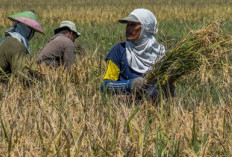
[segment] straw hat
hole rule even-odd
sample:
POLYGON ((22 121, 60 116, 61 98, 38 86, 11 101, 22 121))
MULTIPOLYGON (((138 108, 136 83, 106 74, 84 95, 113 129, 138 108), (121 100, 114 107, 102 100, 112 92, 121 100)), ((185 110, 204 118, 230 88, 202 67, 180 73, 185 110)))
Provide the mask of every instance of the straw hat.
POLYGON ((14 22, 19 22, 24 24, 34 29, 38 32, 42 34, 44 34, 44 33, 41 26, 38 22, 38 19, 36 15, 31 11, 27 11, 19 13, 18 13, 7 17, 9 18, 9 19, 14 22))

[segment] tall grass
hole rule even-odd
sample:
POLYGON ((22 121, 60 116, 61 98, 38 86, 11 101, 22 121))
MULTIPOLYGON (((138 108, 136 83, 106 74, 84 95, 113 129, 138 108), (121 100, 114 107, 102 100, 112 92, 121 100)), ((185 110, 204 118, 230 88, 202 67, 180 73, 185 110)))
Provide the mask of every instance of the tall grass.
POLYGON ((32 52, 28 57, 27 64, 30 68, 40 71, 44 76, 42 80, 32 79, 26 79, 22 82, 20 78, 12 76, 7 83, 0 83, 0 156, 232 156, 232 121, 231 116, 232 112, 231 103, 232 84, 231 69, 231 54, 227 55, 222 61, 221 71, 206 71, 197 79, 190 75, 182 78, 176 82, 176 96, 168 101, 163 100, 157 107, 151 100, 145 100, 139 105, 131 99, 123 96, 108 95, 99 91, 99 87, 105 68, 104 57, 115 43, 124 40, 124 25, 118 24, 116 20, 126 15, 135 8, 142 7, 150 9, 156 14, 159 24, 159 38, 167 47, 171 47, 177 42, 181 40, 186 33, 220 17, 226 19, 224 30, 231 34, 231 2, 227 0, 204 1, 182 0, 163 1, 159 0, 154 2, 149 0, 141 1, 136 0, 130 1, 108 1, 104 0, 94 1, 90 0, 66 1, 51 1, 28 0, 24 1, 2 0, 0 12, 1 19, 0 28, 2 33, 11 23, 4 18, 8 15, 23 10, 35 8, 46 33, 45 37, 37 35, 31 42, 32 52), (64 18, 75 21, 82 35, 76 41, 82 44, 87 52, 86 56, 77 56, 75 63, 70 71, 63 69, 54 70, 44 67, 36 67, 35 62, 36 56, 40 48, 42 48, 52 35, 53 30, 64 18))
MULTIPOLYGON (((203 156, 207 155, 209 156, 222 155, 227 156, 231 154, 231 102, 230 89, 231 79, 225 71, 220 74, 226 76, 222 79, 217 80, 200 84, 194 84, 189 80, 179 80, 185 82, 185 89, 182 89, 181 84, 177 84, 177 96, 169 102, 163 102, 158 106, 154 106, 153 102, 145 101, 137 107, 136 103, 125 98, 101 94, 98 88, 100 81, 99 61, 95 61, 95 56, 88 56, 81 59, 74 66, 71 71, 67 71, 62 68, 56 71, 43 67, 39 67, 45 76, 43 82, 35 80, 30 87, 24 85, 16 78, 11 77, 9 84, 1 84, 1 127, 0 131, 1 139, 0 151, 3 156, 8 154, 12 156, 45 156, 49 155, 64 156, 156 156, 177 156, 181 155, 203 156), (216 88, 216 93, 213 92, 213 88, 216 88)), ((103 61, 100 63, 105 66, 103 61)))

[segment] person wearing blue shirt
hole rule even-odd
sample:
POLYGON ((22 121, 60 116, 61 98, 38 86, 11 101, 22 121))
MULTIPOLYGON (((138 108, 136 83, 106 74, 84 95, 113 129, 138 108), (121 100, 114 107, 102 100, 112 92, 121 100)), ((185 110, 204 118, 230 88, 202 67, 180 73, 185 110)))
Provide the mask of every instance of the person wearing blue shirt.
MULTIPOLYGON (((159 90, 159 88, 155 86, 155 82, 149 85, 144 77, 149 70, 151 70, 152 66, 158 61, 165 55, 165 49, 163 45, 159 44, 156 40, 155 36, 158 31, 157 27, 156 29, 157 22, 156 18, 152 12, 146 9, 136 9, 130 13, 128 17, 119 20, 120 23, 126 23, 126 41, 115 45, 110 51, 106 58, 107 64, 107 68, 103 80, 101 84, 101 91, 105 91, 117 94, 124 94, 129 95, 134 93, 138 94, 139 92, 140 98, 143 95, 151 97, 156 97, 159 90)), ((161 86, 164 89, 168 89, 172 96, 174 95, 174 87, 170 88, 170 87, 167 83, 161 86)))

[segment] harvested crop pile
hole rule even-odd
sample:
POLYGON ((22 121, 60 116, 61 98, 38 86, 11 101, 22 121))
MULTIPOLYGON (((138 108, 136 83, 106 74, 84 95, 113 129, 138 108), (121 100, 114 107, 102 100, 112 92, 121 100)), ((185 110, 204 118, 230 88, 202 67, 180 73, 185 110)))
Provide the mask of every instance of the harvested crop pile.
POLYGON ((156 83, 161 83, 167 80, 174 82, 180 77, 188 74, 195 73, 199 72, 201 67, 205 66, 208 68, 215 68, 218 64, 220 59, 232 50, 232 37, 224 33, 221 26, 221 22, 217 21, 201 29, 195 31, 191 31, 184 39, 167 52, 165 56, 155 64, 152 70, 146 75, 146 79, 150 82, 152 82, 157 79, 159 81, 156 83))

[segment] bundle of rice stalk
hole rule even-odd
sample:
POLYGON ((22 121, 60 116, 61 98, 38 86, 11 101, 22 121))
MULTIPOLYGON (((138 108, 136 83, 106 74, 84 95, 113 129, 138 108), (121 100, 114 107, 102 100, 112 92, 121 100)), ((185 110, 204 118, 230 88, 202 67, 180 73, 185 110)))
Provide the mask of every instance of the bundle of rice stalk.
POLYGON ((157 79, 158 80, 157 84, 159 83, 161 84, 166 81, 174 82, 181 76, 193 73, 199 72, 202 66, 206 66, 211 68, 215 67, 218 63, 220 58, 232 50, 232 37, 228 35, 225 35, 221 27, 221 21, 217 21, 201 29, 195 31, 191 31, 184 39, 167 52, 165 56, 155 64, 151 71, 145 77, 149 83, 153 82, 157 79))

